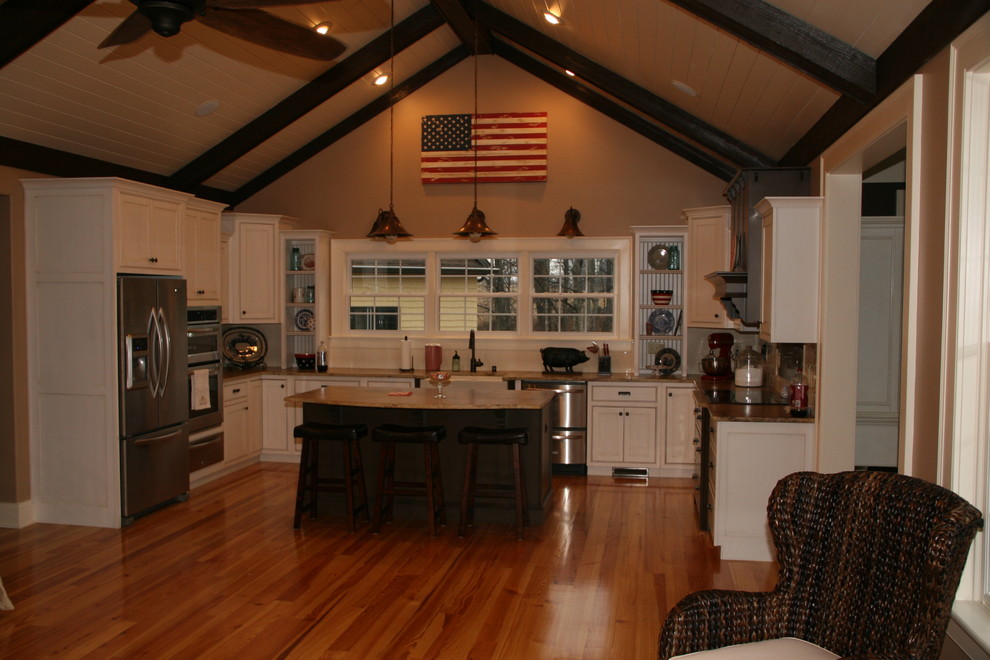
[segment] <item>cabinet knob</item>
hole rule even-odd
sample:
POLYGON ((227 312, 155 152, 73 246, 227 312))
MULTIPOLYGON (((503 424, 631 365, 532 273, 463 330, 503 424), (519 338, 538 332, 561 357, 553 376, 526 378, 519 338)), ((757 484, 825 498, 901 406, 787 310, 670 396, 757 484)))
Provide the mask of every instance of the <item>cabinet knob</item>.
POLYGON ((714 313, 714 318, 719 319, 720 317, 720 316, 717 312, 715 315, 714 313))
POLYGON ((629 412, 627 411, 623 414, 625 414, 625 416, 629 416, 629 412))
POLYGON ((672 397, 673 395, 673 393, 669 391, 668 391, 667 395, 669 396, 667 397, 672 397))
POLYGON ((159 260, 155 257, 151 257, 148 259, 150 263, 157 263, 158 261, 159 260))

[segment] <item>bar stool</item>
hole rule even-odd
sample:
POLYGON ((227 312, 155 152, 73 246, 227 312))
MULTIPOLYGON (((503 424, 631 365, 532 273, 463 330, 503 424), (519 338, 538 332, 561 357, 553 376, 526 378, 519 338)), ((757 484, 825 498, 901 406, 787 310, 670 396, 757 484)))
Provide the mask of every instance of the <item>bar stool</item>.
POLYGON ((518 539, 523 539, 523 528, 530 524, 526 503, 525 480, 521 447, 529 442, 526 428, 499 429, 475 427, 465 427, 459 432, 458 443, 467 445, 467 453, 464 482, 461 502, 458 535, 464 538, 467 525, 473 524, 473 514, 475 497, 483 497, 508 499, 513 497, 515 501, 516 534, 518 539), (513 466, 513 484, 479 484, 476 480, 478 447, 482 445, 496 446, 510 446, 513 466))
POLYGON ((372 529, 372 533, 379 533, 382 520, 392 521, 395 495, 425 495, 427 502, 429 536, 435 538, 437 524, 446 525, 446 514, 438 445, 446 436, 445 426, 404 426, 392 424, 384 424, 374 428, 372 440, 381 444, 378 478, 379 487, 376 495, 372 529), (423 444, 425 482, 395 481, 395 458, 396 444, 423 444))
POLYGON ((317 516, 318 492, 341 492, 345 493, 348 531, 355 532, 355 515, 363 510, 365 519, 369 519, 368 502, 359 443, 359 439, 367 435, 367 426, 363 424, 336 425, 313 422, 307 422, 294 428, 294 437, 302 439, 302 444, 293 528, 300 529, 302 512, 308 508, 311 519, 317 516), (343 478, 320 477, 320 466, 319 448, 322 442, 340 442, 342 447, 343 478), (355 502, 355 487, 359 488, 360 502, 355 502), (309 494, 309 504, 305 503, 307 490, 309 494))

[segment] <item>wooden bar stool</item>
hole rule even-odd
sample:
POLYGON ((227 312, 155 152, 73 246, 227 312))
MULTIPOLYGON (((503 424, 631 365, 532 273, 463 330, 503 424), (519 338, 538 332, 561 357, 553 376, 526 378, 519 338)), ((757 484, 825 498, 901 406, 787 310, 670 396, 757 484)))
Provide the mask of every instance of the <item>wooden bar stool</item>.
POLYGON ((309 509, 311 518, 317 518, 318 492, 344 492, 346 501, 347 529, 354 533, 356 514, 363 511, 365 519, 369 519, 368 504, 359 440, 367 434, 367 426, 363 424, 336 425, 313 422, 307 422, 294 428, 294 437, 302 439, 302 444, 293 528, 299 530, 303 511, 309 509), (322 442, 339 442, 342 446, 342 478, 320 477, 320 467, 319 447, 322 442), (355 502, 355 487, 359 488, 360 502, 355 502), (305 502, 308 492, 309 502, 305 502))
POLYGON ((464 482, 461 501, 458 535, 464 538, 467 525, 473 524, 473 511, 476 497, 500 498, 505 499, 514 498, 515 502, 516 533, 518 539, 523 539, 524 526, 530 525, 526 502, 525 479, 523 467, 522 446, 528 443, 527 428, 500 429, 475 427, 466 427, 461 430, 458 439, 459 443, 467 445, 467 453, 464 482), (483 445, 511 446, 514 484, 479 484, 476 480, 478 447, 483 445))
POLYGON ((404 426, 392 424, 384 424, 375 428, 372 435, 373 441, 381 443, 378 477, 378 488, 372 525, 372 533, 379 533, 382 521, 392 522, 395 495, 425 495, 427 503, 429 536, 436 537, 437 525, 447 524, 438 444, 447 436, 444 426, 404 426), (395 481, 395 452, 397 444, 423 444, 425 482, 395 481))

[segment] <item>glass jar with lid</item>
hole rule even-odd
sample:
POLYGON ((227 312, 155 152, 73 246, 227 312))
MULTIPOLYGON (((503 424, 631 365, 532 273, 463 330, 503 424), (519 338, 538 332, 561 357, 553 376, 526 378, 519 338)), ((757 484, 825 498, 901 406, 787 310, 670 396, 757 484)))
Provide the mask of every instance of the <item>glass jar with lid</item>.
POLYGON ((761 387, 763 383, 763 362, 761 356, 751 347, 746 347, 736 356, 736 365, 734 375, 734 382, 737 387, 761 387))

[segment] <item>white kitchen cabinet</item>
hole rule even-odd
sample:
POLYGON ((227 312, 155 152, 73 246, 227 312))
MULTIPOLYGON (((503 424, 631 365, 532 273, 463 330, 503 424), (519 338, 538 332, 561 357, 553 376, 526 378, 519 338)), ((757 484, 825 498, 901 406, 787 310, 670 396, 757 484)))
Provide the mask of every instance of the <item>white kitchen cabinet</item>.
POLYGON ((298 460, 298 453, 292 438, 292 430, 295 420, 293 409, 285 401, 285 397, 290 396, 289 385, 290 381, 285 378, 263 378, 262 383, 263 429, 262 460, 289 461, 298 460))
POLYGON ((661 476, 672 477, 690 477, 694 471, 695 449, 696 445, 693 441, 695 436, 695 416, 694 387, 692 383, 670 383, 661 385, 660 400, 662 408, 662 426, 663 452, 661 458, 661 476))
POLYGON ((248 455, 249 409, 248 383, 243 381, 224 385, 223 427, 224 433, 224 465, 238 462, 248 455))
POLYGON ((188 305, 222 305, 222 292, 220 240, 220 215, 225 205, 201 200, 190 200, 185 206, 183 237, 183 271, 187 280, 188 305))
POLYGON ((232 323, 282 323, 280 287, 278 274, 283 268, 279 235, 280 231, 292 229, 296 223, 293 219, 278 215, 231 213, 224 213, 222 217, 223 232, 230 235, 228 259, 228 305, 230 309, 228 317, 232 323))
POLYGON ((713 272, 731 270, 730 241, 731 237, 730 222, 731 205, 684 209, 681 215, 688 227, 688 252, 685 265, 686 275, 687 305, 685 310, 687 327, 730 328, 735 326, 728 317, 722 304, 715 296, 715 286, 704 277, 713 272))
POLYGON ((729 422, 715 421, 709 456, 712 473, 708 484, 713 490, 712 535, 714 545, 721 547, 721 559, 726 560, 772 561, 774 554, 767 519, 766 509, 770 493, 781 478, 796 471, 813 470, 815 466, 814 424, 791 422, 729 422))
POLYGON ((593 473, 592 468, 630 467, 659 468, 657 423, 658 417, 657 407, 658 389, 656 385, 639 383, 609 384, 592 384, 590 390, 589 420, 589 473, 593 473))
POLYGON ((315 353, 321 341, 326 341, 330 333, 330 283, 329 266, 331 233, 323 230, 313 231, 294 230, 281 232, 281 256, 284 269, 283 280, 284 317, 281 322, 282 331, 283 365, 295 365, 295 353, 315 353), (292 269, 291 258, 293 250, 298 250, 303 262, 298 269, 292 269), (296 301, 292 298, 297 290, 304 294, 302 301, 296 301))
MULTIPOLYGON (((633 226, 636 268, 634 282, 634 333, 635 337, 633 363, 639 375, 652 375, 649 365, 655 364, 658 352, 665 349, 665 354, 672 349, 679 357, 684 354, 685 336, 684 315, 686 311, 685 273, 684 264, 688 255, 687 228, 683 226, 633 226), (669 302, 655 303, 651 297, 652 290, 665 290, 673 292, 669 302)), ((674 373, 684 374, 683 363, 674 373)))
POLYGON ((180 274, 182 270, 182 227, 185 202, 188 195, 171 191, 149 187, 138 190, 122 190, 120 185, 117 192, 118 199, 116 206, 116 248, 118 271, 153 274, 180 274))
POLYGON ((763 232, 761 324, 759 333, 762 340, 773 343, 817 343, 818 326, 819 248, 822 197, 766 197, 755 206, 761 215, 763 232))

